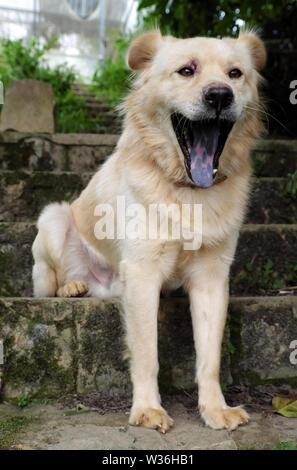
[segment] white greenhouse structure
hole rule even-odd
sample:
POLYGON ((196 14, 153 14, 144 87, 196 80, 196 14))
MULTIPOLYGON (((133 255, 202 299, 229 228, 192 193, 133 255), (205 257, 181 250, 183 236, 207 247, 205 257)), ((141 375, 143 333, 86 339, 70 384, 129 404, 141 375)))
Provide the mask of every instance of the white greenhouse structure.
POLYGON ((90 79, 94 71, 99 59, 104 60, 110 52, 110 43, 111 39, 109 31, 120 31, 124 33, 134 29, 136 22, 137 1, 133 0, 0 0, 0 37, 6 37, 12 39, 18 39, 36 36, 45 41, 57 36, 58 40, 54 48, 49 52, 47 57, 51 66, 66 62, 71 65, 86 79, 90 79))

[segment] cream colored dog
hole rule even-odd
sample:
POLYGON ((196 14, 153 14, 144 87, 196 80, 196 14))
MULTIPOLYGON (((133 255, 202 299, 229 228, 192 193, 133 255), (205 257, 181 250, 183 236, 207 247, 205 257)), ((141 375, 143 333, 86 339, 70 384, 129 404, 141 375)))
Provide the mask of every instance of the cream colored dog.
MULTIPOLYGON (((151 32, 134 39, 128 53, 128 65, 139 74, 123 106, 125 113, 124 130, 114 153, 94 176, 79 198, 72 203, 52 204, 45 208, 38 221, 38 233, 33 246, 34 261, 33 278, 35 296, 56 296, 64 297, 86 295, 104 298, 121 296, 125 314, 128 347, 131 355, 131 374, 133 385, 133 403, 129 423, 166 431, 174 424, 161 405, 158 389, 157 318, 160 290, 184 286, 190 298, 197 361, 196 372, 199 389, 199 408, 205 423, 215 429, 226 428, 231 430, 248 421, 248 414, 240 407, 232 408, 226 405, 219 382, 221 344, 228 302, 228 277, 246 207, 251 169, 249 152, 260 130, 258 85, 260 81, 259 70, 265 65, 266 55, 262 41, 253 32, 244 32, 236 39, 193 38, 185 40, 161 36, 159 32, 151 32), (96 234, 95 226, 99 219, 98 207, 103 204, 109 205, 117 216, 118 196, 124 196, 127 205, 139 204, 147 210, 161 203, 181 208, 183 204, 203 204, 202 246, 194 250, 185 250, 183 237, 179 239, 120 237, 100 239, 96 234)), ((168 217, 173 225, 177 222, 169 210, 168 217)), ((193 228, 201 234, 201 225, 193 228)))

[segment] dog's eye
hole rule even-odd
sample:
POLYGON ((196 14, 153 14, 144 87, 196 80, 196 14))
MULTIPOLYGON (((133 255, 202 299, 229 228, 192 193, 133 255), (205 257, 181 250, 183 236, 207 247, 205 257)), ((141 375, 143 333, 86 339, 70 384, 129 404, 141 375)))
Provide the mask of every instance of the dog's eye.
POLYGON ((176 72, 185 77, 193 76, 192 75, 194 74, 195 70, 193 68, 189 67, 185 67, 181 69, 176 72))
POLYGON ((240 78, 242 76, 242 72, 238 69, 232 69, 228 74, 230 78, 240 78))

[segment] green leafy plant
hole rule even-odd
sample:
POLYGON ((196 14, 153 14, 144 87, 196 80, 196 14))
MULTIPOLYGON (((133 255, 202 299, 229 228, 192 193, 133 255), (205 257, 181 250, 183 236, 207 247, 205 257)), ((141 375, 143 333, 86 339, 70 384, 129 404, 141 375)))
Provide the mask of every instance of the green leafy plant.
POLYGON ((21 408, 27 407, 28 406, 33 403, 38 404, 36 403, 41 403, 45 405, 49 404, 51 401, 51 399, 47 398, 40 400, 37 398, 32 397, 30 394, 28 394, 18 397, 17 402, 17 406, 21 408))
POLYGON ((83 98, 74 95, 69 88, 65 93, 56 95, 57 97, 57 107, 58 111, 56 115, 56 126, 59 132, 66 133, 74 133, 86 129, 92 130, 94 125, 93 120, 87 116, 86 110, 83 108, 85 101, 83 98))
POLYGON ((276 278, 276 274, 273 268, 274 264, 272 260, 268 259, 264 265, 256 267, 251 263, 247 263, 245 266, 245 277, 244 282, 248 284, 250 288, 252 288, 256 291, 261 294, 265 294, 268 290, 281 288, 285 285, 283 281, 276 278))
POLYGON ((34 38, 26 44, 21 40, 13 40, 2 38, 0 40, 1 57, 0 64, 0 71, 1 79, 5 88, 11 79, 24 79, 26 78, 41 79, 42 71, 41 66, 45 67, 43 57, 46 52, 53 47, 58 38, 54 38, 45 45, 42 46, 37 38, 34 38))
POLYGON ((289 263, 287 267, 287 274, 286 278, 289 284, 291 283, 295 283, 297 280, 297 264, 291 263, 289 263))
POLYGON ((276 18, 282 13, 286 6, 292 4, 296 0, 268 0, 264 2, 260 2, 257 0, 200 0, 198 5, 196 0, 138 0, 139 5, 138 8, 142 13, 145 25, 152 26, 159 25, 164 33, 169 34, 174 34, 181 37, 212 35, 218 36, 227 35, 237 35, 241 21, 247 22, 251 25, 262 25, 269 19, 276 18))
POLYGON ((288 441, 282 441, 273 449, 276 450, 297 450, 296 444, 292 441, 286 440, 288 441))
POLYGON ((285 195, 288 196, 293 199, 296 200, 297 190, 297 169, 294 173, 290 174, 288 174, 288 181, 285 188, 285 195))
POLYGON ((235 354, 235 348, 231 341, 228 341, 227 344, 227 350, 230 354, 234 355, 232 354, 235 354))
POLYGON ((18 397, 17 402, 17 406, 21 408, 27 407, 32 401, 33 400, 31 396, 29 395, 25 395, 18 397))
POLYGON ((259 177, 268 176, 268 172, 267 170, 265 161, 257 157, 253 157, 252 161, 253 165, 253 171, 255 176, 259 177))
POLYGON ((71 86, 73 82, 78 81, 79 78, 74 69, 64 64, 51 68, 46 62, 44 55, 49 50, 55 45, 57 38, 54 38, 43 46, 38 39, 34 38, 26 43, 22 40, 2 39, 0 41, 0 74, 5 90, 11 79, 20 80, 28 78, 47 82, 51 84, 56 98, 56 127, 58 132, 76 132, 81 129, 88 128, 92 128, 93 124, 91 119, 87 118, 86 110, 82 108, 84 104, 84 99, 74 95, 71 90, 71 86))
POLYGON ((127 67, 126 62, 126 53, 129 45, 134 35, 130 34, 124 36, 123 33, 115 31, 115 32, 110 31, 109 33, 112 37, 112 44, 115 52, 113 57, 108 58, 103 64, 99 63, 92 78, 92 83, 89 87, 90 91, 95 91, 99 98, 108 100, 110 103, 115 104, 119 103, 121 99, 128 92, 129 87, 131 72, 127 67))

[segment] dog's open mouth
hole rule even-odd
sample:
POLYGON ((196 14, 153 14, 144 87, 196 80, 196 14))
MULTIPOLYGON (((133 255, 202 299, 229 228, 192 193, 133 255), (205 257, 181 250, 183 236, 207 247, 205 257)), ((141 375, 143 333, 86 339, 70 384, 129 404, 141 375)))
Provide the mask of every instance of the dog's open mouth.
POLYGON ((205 188, 212 186, 219 164, 219 159, 222 153, 229 134, 235 122, 219 119, 219 118, 211 120, 192 121, 180 114, 174 113, 171 117, 174 131, 184 156, 185 166, 189 177, 198 187, 205 188))

